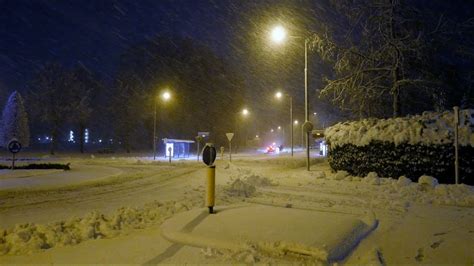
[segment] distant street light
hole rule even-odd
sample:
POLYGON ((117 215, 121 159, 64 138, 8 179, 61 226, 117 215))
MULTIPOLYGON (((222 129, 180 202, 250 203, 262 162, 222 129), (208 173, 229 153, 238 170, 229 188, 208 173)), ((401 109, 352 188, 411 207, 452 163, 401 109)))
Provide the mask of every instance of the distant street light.
MULTIPOLYGON (((304 39, 304 66, 305 100, 305 124, 310 123, 308 119, 308 80, 307 66, 308 64, 308 57, 307 55, 309 39, 305 37, 297 36, 290 36, 291 38, 298 39, 304 39)), ((271 32, 271 38, 274 43, 281 44, 285 40, 287 35, 286 30, 280 25, 273 28, 271 32)), ((307 158, 306 162, 308 172, 310 169, 310 162, 309 131, 306 134, 306 156, 307 158)))
POLYGON ((281 130, 281 126, 278 126, 278 130, 281 130))
POLYGON ((298 125, 299 121, 298 123, 298 120, 295 120, 294 123, 296 125, 298 125))
POLYGON ((170 92, 166 91, 162 94, 162 98, 164 101, 168 101, 171 97, 171 96, 170 92))
POLYGON ((272 134, 274 131, 273 127, 270 131, 271 131, 272 134))
POLYGON ((242 130, 246 131, 244 132, 246 133, 242 134, 244 138, 244 146, 247 146, 248 134, 248 129, 245 125, 244 127, 244 120, 248 120, 246 118, 251 114, 247 108, 243 108, 241 112, 240 112, 243 118, 242 126, 242 130))
MULTIPOLYGON (((153 160, 156 160, 156 134, 157 116, 157 100, 155 97, 154 102, 154 124, 153 143, 153 160)), ((168 102, 171 98, 171 93, 168 91, 164 91, 161 95, 161 100, 162 98, 163 102, 168 102)))
MULTIPOLYGON (((293 127, 293 97, 288 94, 283 94, 282 92, 278 91, 275 95, 275 97, 279 99, 283 98, 283 96, 285 96, 289 99, 290 111, 289 109, 290 115, 290 133, 291 151, 291 156, 295 155, 294 154, 294 146, 293 127)), ((280 125, 277 129, 281 129, 280 125)))

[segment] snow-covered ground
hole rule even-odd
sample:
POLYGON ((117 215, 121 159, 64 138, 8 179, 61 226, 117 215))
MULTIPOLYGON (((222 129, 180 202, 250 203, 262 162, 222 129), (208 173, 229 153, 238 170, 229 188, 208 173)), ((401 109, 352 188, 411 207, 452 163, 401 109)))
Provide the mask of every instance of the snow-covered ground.
MULTIPOLYGON (((261 262, 266 263, 325 262, 311 256, 288 256, 280 252, 266 252, 251 245, 245 251, 211 247, 194 247, 171 242, 162 237, 161 226, 165 220, 177 214, 204 207, 206 169, 203 164, 191 160, 172 162, 152 162, 145 158, 68 158, 72 163, 89 167, 108 167, 120 170, 119 174, 103 178, 98 177, 85 182, 65 183, 60 186, 47 186, 0 190, 0 228, 0 260, 4 263, 237 263, 261 262)), ((474 188, 463 185, 439 185, 429 177, 422 178, 418 184, 406 179, 393 180, 379 177, 373 172, 366 177, 352 177, 343 172, 332 173, 324 158, 314 158, 311 172, 306 172, 303 154, 299 152, 294 159, 286 155, 276 156, 261 154, 234 157, 232 164, 225 160, 218 160, 216 173, 217 191, 216 208, 243 202, 260 206, 275 206, 324 213, 355 214, 371 213, 377 221, 377 227, 354 247, 348 256, 337 263, 375 263, 380 264, 447 263, 470 264, 474 263, 474 188)), ((302 228, 289 228, 295 231, 301 234, 302 228)))

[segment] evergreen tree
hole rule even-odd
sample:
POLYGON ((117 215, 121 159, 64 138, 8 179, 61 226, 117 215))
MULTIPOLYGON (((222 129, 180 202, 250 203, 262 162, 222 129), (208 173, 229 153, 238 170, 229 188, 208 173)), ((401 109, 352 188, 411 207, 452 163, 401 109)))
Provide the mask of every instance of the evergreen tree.
POLYGON ((29 140, 30 136, 28 122, 28 118, 24 107, 24 103, 23 99, 20 94, 15 90, 10 96, 5 107, 3 111, 2 118, 0 136, 0 145, 6 146, 11 139, 15 138, 21 143, 23 147, 29 146, 29 140))

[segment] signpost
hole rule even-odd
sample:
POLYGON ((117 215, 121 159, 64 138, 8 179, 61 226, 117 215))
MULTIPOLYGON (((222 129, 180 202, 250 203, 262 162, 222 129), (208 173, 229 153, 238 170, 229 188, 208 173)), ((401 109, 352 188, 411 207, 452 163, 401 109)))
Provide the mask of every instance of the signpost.
POLYGON ((173 149, 170 147, 168 147, 169 161, 170 165, 171 164, 173 149))
POLYGON ((15 138, 11 140, 10 140, 8 144, 8 149, 12 154, 12 170, 14 170, 15 164, 15 157, 16 153, 20 152, 22 147, 21 143, 16 139, 15 138))
POLYGON ((221 159, 222 161, 224 157, 222 156, 224 156, 224 152, 225 150, 224 146, 221 146, 220 149, 220 153, 221 159))
POLYGON ((199 135, 195 137, 197 144, 197 161, 199 161, 200 147, 200 143, 203 139, 202 135, 199 135))
POLYGON ((212 214, 213 212, 213 208, 215 204, 215 167, 214 163, 216 158, 216 150, 213 144, 211 143, 207 143, 203 150, 203 153, 202 158, 204 163, 208 166, 207 177, 207 194, 206 203, 209 210, 209 213, 212 214))
POLYGON ((310 121, 306 121, 303 125, 302 127, 303 131, 306 135, 306 142, 307 140, 306 147, 306 159, 307 171, 310 171, 310 147, 309 143, 310 139, 310 133, 313 129, 313 125, 310 121))
POLYGON ((455 157, 455 184, 459 184, 459 138, 458 134, 459 126, 459 108, 460 107, 456 106, 452 109, 454 109, 454 137, 455 157))
POLYGON ((233 138, 234 134, 235 133, 226 133, 227 138, 229 142, 229 157, 231 163, 232 160, 232 147, 231 142, 233 138))

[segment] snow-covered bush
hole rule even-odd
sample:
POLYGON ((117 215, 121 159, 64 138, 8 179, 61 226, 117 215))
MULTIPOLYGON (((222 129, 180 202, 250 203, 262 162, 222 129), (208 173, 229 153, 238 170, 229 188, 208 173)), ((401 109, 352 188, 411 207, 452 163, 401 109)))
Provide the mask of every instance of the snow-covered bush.
POLYGON ((6 146, 11 139, 15 138, 21 143, 23 147, 29 146, 29 140, 30 136, 29 131, 28 120, 26 112, 23 104, 23 100, 20 94, 16 91, 11 94, 3 111, 0 126, 0 146, 6 146))
MULTIPOLYGON (((368 119, 359 121, 340 123, 326 130, 325 135, 330 147, 328 160, 333 170, 344 170, 353 175, 364 176, 371 172, 377 172, 380 176, 394 177, 405 176, 416 182, 419 176, 426 175, 434 176, 442 183, 453 183, 454 181, 453 112, 438 113, 426 112, 421 115, 390 119, 368 119)), ((471 175, 474 171, 474 120, 474 110, 460 110, 459 140, 460 146, 459 152, 460 158, 460 182, 467 184, 474 184, 474 179, 471 175)))

